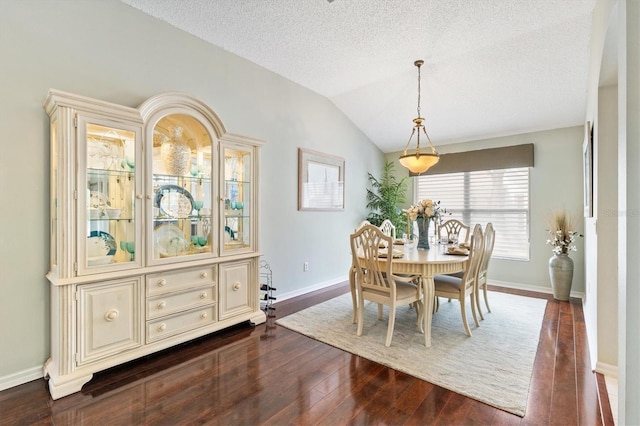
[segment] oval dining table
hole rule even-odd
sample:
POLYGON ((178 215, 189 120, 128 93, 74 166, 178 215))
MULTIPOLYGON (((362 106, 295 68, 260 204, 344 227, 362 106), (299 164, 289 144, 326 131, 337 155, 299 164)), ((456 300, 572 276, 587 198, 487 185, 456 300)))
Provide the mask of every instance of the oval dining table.
MULTIPOLYGON (((415 245, 394 245, 393 250, 403 250, 404 256, 392 259, 392 273, 397 274, 421 275, 420 281, 423 288, 423 304, 424 308, 423 325, 426 347, 431 347, 431 330, 432 316, 425 313, 432 312, 435 298, 434 281, 434 276, 440 274, 448 274, 463 271, 468 261, 468 256, 448 254, 442 245, 435 244, 429 249, 418 249, 415 245)), ((349 278, 354 312, 353 321, 355 321, 357 306, 355 275, 355 268, 351 267, 349 278)), ((385 260, 381 258, 381 262, 385 260)))

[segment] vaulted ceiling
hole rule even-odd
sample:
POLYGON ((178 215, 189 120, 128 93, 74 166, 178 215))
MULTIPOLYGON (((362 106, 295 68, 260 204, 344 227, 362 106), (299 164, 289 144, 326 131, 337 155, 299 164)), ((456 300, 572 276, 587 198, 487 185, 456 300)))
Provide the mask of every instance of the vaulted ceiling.
POLYGON ((585 120, 592 12, 595 0, 123 0, 121 1, 327 97, 384 152, 402 151, 410 135, 417 104, 417 71, 413 60, 423 59, 421 109, 428 132, 435 145, 579 125, 585 120))

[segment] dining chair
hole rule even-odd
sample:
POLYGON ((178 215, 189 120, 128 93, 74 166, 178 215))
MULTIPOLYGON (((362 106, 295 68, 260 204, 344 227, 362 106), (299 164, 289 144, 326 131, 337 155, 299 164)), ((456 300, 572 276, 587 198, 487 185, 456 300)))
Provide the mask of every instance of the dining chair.
POLYGON ((472 336, 467 319, 466 312, 466 301, 468 296, 476 328, 480 326, 477 318, 475 298, 476 296, 475 290, 477 274, 483 251, 483 238, 481 225, 476 224, 471 237, 469 252, 469 259, 462 278, 449 275, 438 275, 434 276, 435 297, 445 297, 451 299, 457 299, 460 303, 462 319, 465 330, 468 336, 472 336))
POLYGON ((396 237, 396 229, 392 222, 388 219, 385 219, 381 224, 379 227, 385 235, 392 237, 394 240, 396 237))
MULTIPOLYGON (((365 225, 350 236, 353 264, 356 268, 358 305, 357 335, 362 336, 364 321, 364 299, 382 305, 389 306, 388 326, 385 346, 390 347, 395 323, 396 307, 416 303, 417 321, 416 325, 419 330, 423 313, 422 300, 422 288, 419 275, 406 276, 397 276, 392 273, 393 253, 393 237, 384 234, 378 227, 371 225, 365 225)), ((378 319, 382 320, 382 310, 378 308, 378 319)))
MULTIPOLYGON (((352 298, 352 323, 356 323, 357 317, 357 287, 355 282, 357 278, 356 273, 356 266, 352 263, 350 272, 349 277, 350 290, 352 298)), ((367 225, 372 225, 369 221, 365 219, 356 227, 355 231, 356 231, 367 225)))
MULTIPOLYGON (((451 235, 456 234, 458 237, 458 244, 463 243, 468 246, 469 240, 471 227, 458 220, 454 219, 451 219, 444 222, 439 226, 438 231, 438 240, 441 240, 442 236, 447 237, 447 241, 451 241, 451 235)), ((461 278, 465 272, 461 271, 455 273, 447 274, 456 277, 461 278)))
POLYGON ((451 240, 451 236, 454 234, 458 236, 458 243, 463 243, 468 244, 471 230, 471 227, 458 220, 454 219, 449 219, 441 224, 438 229, 438 239, 440 240, 443 236, 447 237, 450 242, 451 240))
POLYGON ((481 320, 485 320, 480 305, 480 291, 482 290, 485 303, 488 312, 491 312, 488 301, 487 288, 488 285, 487 278, 488 265, 493 251, 495 240, 495 232, 492 223, 487 223, 484 233, 483 253, 477 273, 475 295, 476 306, 481 320))

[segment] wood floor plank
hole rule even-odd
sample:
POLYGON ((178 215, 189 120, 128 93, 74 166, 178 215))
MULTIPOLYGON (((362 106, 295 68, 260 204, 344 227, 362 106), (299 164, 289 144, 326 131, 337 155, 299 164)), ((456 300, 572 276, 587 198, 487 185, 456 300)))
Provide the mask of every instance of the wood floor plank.
POLYGON ((553 403, 550 413, 550 424, 564 425, 578 424, 578 417, 576 373, 576 360, 573 315, 570 303, 561 303, 560 308, 558 326, 558 337, 556 355, 556 363, 553 382, 553 403))
POLYGON ((547 300, 547 305, 541 329, 541 333, 538 345, 538 349, 534 363, 534 373, 531 379, 527 407, 525 416, 522 422, 523 425, 533 425, 548 424, 550 409, 553 404, 552 395, 555 364, 559 311, 559 305, 553 301, 547 300))
POLYGON ((601 411, 601 407, 599 403, 595 411, 591 405, 594 400, 599 401, 599 391, 597 378, 591 367, 589 352, 584 315, 581 302, 578 300, 571 300, 572 306, 575 336, 576 356, 577 386, 578 406, 578 424, 594 424, 600 419, 604 421, 605 417, 601 411))
MULTIPOLYGON (((418 425, 445 424, 501 425, 602 424, 596 377, 591 370, 581 301, 559 302, 549 296, 518 290, 503 290, 510 293, 543 298, 548 301, 543 321, 529 394, 526 416, 522 418, 309 338, 274 324, 274 318, 257 327, 243 324, 99 373, 79 393, 54 401, 48 395, 46 380, 37 380, 0 392, 0 423, 4 425, 72 425, 85 424, 132 425, 197 424, 220 425, 418 425)), ((276 304, 276 317, 281 317, 347 292, 347 284, 343 283, 312 294, 276 304)))

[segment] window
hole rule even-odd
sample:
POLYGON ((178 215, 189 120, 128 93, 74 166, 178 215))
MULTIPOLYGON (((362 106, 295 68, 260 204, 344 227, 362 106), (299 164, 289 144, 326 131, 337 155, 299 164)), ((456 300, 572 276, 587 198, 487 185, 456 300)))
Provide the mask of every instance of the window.
POLYGON ((441 202, 441 206, 452 214, 444 217, 461 220, 463 223, 472 225, 479 223, 484 227, 488 221, 492 223, 496 232, 496 239, 492 257, 519 260, 529 260, 529 167, 474 171, 417 176, 414 193, 415 200, 430 199, 441 202))

